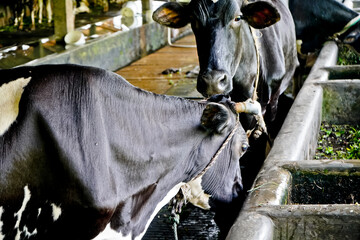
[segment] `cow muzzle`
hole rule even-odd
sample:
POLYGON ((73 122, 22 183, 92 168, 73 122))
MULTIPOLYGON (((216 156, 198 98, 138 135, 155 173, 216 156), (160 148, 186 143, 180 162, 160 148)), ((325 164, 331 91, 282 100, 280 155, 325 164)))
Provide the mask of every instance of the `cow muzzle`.
POLYGON ((232 85, 231 79, 230 77, 225 71, 221 70, 208 70, 204 72, 199 74, 197 82, 197 90, 205 97, 207 97, 218 94, 227 94, 231 91, 232 85))

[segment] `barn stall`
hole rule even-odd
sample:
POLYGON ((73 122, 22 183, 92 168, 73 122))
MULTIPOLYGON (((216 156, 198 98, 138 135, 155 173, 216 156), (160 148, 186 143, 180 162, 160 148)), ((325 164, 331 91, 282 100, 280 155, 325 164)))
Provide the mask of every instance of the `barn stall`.
MULTIPOLYGON (((319 179, 345 177, 342 181, 352 181, 355 187, 359 185, 359 165, 357 161, 306 161, 313 160, 320 121, 326 119, 332 122, 342 122, 349 119, 358 124, 359 69, 355 66, 346 68, 334 67, 338 49, 331 41, 324 48, 317 62, 289 113, 288 117, 271 150, 237 221, 232 228, 226 239, 288 239, 292 236, 303 236, 301 231, 307 229, 310 236, 328 236, 329 222, 333 222, 330 228, 335 228, 333 235, 340 234, 348 239, 358 239, 360 227, 358 203, 358 198, 354 198, 352 203, 335 205, 325 203, 305 203, 293 198, 298 190, 295 186, 300 185, 305 176, 312 181, 319 179), (338 80, 337 73, 352 71, 347 80, 338 80), (344 92, 349 94, 340 99, 344 92), (335 226, 342 226, 341 231, 335 226), (335 114, 339 111, 343 114, 335 114)), ((113 12, 114 16, 89 23, 85 21, 83 16, 78 18, 77 25, 61 24, 65 29, 54 30, 53 34, 34 40, 1 48, 0 68, 8 68, 20 65, 34 65, 46 63, 75 63, 103 67, 118 72, 134 84, 144 88, 153 87, 149 80, 161 77, 163 88, 160 93, 196 98, 201 97, 194 92, 194 76, 187 77, 186 73, 196 69, 196 52, 192 49, 180 50, 193 58, 185 64, 176 65, 172 62, 170 66, 162 65, 156 71, 155 76, 136 78, 132 73, 142 67, 147 55, 166 45, 168 30, 155 23, 141 23, 134 25, 119 24, 123 19, 113 12), (85 42, 78 44, 66 44, 64 37, 75 30, 85 38, 85 42), (166 70, 172 67, 179 72, 161 74, 161 70, 166 70), (190 91, 187 86, 192 84, 190 91), (123 68, 130 64, 129 68, 123 68)), ((13 24, 9 8, 1 6, 0 18, 0 24, 6 25, 13 24)), ((217 239, 217 229, 213 222, 207 220, 206 227, 212 230, 198 238, 217 239)), ((189 230, 194 224, 191 219, 185 218, 184 225, 189 230), (189 220, 191 225, 186 225, 189 220)), ((193 39, 183 38, 181 44, 194 45, 193 39)), ((162 220, 168 216, 166 212, 161 212, 157 218, 162 220)), ((314 188, 327 188, 316 181, 314 188)), ((65 19, 70 18, 74 13, 64 12, 65 19)), ((152 231, 147 239, 155 239, 152 231)), ((162 235, 159 239, 173 239, 162 235)), ((188 29, 183 29, 184 35, 189 33, 188 29)), ((207 214, 199 211, 201 218, 207 214)), ((171 225, 164 231, 170 233, 171 225)), ((196 236, 191 233, 186 239, 196 236)), ((114 11, 120 13, 122 8, 114 11)), ((158 64, 153 63, 152 68, 158 64)), ((68 9, 66 4, 63 9, 68 9)))

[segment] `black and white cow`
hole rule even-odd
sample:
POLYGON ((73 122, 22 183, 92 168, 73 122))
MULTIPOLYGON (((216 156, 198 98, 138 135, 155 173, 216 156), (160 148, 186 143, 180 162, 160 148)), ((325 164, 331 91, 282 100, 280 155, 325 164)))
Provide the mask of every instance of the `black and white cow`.
POLYGON ((301 53, 305 54, 316 50, 320 50, 325 41, 329 40, 329 38, 336 37, 340 42, 349 46, 358 53, 360 53, 360 17, 358 13, 347 7, 343 4, 335 0, 318 0, 314 1, 308 0, 289 0, 289 8, 294 19, 296 30, 296 36, 299 42, 301 40, 301 53), (344 28, 348 25, 349 28, 344 28))
MULTIPOLYGON (((230 94, 233 101, 243 101, 253 96, 256 76, 259 76, 257 91, 258 99, 262 106, 262 110, 270 133, 274 138, 282 123, 283 119, 275 119, 277 112, 279 98, 290 84, 295 70, 298 65, 294 22, 286 3, 280 0, 258 1, 234 0, 193 0, 188 4, 173 2, 165 3, 154 12, 153 19, 163 25, 174 28, 182 27, 190 23, 196 39, 200 70, 197 82, 197 90, 206 97, 216 94, 230 94), (257 49, 259 54, 257 58, 257 49)), ((264 135, 261 140, 252 142, 251 144, 253 151, 251 156, 245 156, 246 160, 242 163, 245 189, 248 190, 252 185, 253 181, 262 165, 265 156, 266 140, 264 135)), ((225 233, 238 214, 237 209, 241 207, 241 203, 236 203, 232 206, 217 207, 216 222, 225 233)), ((241 119, 245 129, 252 128, 253 119, 241 119)))
POLYGON ((183 27, 190 22, 196 39, 200 67, 200 71, 197 83, 197 90, 206 97, 216 94, 230 94, 233 101, 243 101, 252 97, 257 73, 257 55, 254 40, 258 41, 260 71, 259 72, 259 84, 257 89, 259 100, 263 108, 263 112, 267 114, 266 118, 271 121, 275 118, 279 96, 284 92, 289 85, 298 63, 297 59, 295 31, 293 20, 287 6, 280 0, 263 1, 229 0, 193 0, 187 5, 174 2, 166 3, 154 12, 153 19, 163 25, 176 28, 183 27))
POLYGON ((96 68, 74 65, 44 65, 33 67, 23 67, 0 71, 0 239, 109 239, 125 237, 129 239, 141 238, 158 210, 172 198, 183 184, 189 182, 202 171, 230 133, 234 134, 213 166, 199 179, 191 182, 204 190, 203 195, 208 208, 212 204, 209 198, 224 202, 230 202, 239 195, 242 187, 239 160, 249 144, 244 130, 237 121, 238 106, 223 96, 216 96, 206 102, 197 102, 175 97, 154 94, 134 87, 117 74, 96 68))

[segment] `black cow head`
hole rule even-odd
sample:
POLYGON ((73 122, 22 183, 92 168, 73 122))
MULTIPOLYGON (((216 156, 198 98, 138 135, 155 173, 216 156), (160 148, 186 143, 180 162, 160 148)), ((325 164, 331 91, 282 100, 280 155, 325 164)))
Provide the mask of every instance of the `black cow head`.
MULTIPOLYGON (((200 71, 197 84, 197 88, 200 93, 207 97, 215 94, 228 94, 232 91, 233 85, 233 78, 238 71, 240 62, 245 63, 246 67, 251 66, 252 69, 246 69, 239 74, 244 74, 243 72, 249 72, 250 76, 256 74, 256 58, 253 38, 249 26, 259 29, 267 27, 280 20, 280 16, 277 10, 270 3, 263 1, 259 1, 247 3, 241 0, 193 0, 187 5, 174 2, 170 2, 163 5, 154 12, 153 19, 163 25, 174 28, 184 27, 189 22, 195 34, 200 65, 200 71)), ((247 77, 248 83, 244 83, 244 89, 251 89, 253 78, 247 77)))
POLYGON ((192 203, 197 206, 208 210, 212 205, 213 200, 226 203, 232 201, 239 196, 242 190, 242 180, 240 171, 239 160, 246 151, 248 147, 248 140, 245 132, 241 125, 238 121, 235 103, 222 95, 216 95, 208 100, 208 103, 203 112, 201 119, 201 125, 214 136, 208 139, 210 141, 219 136, 223 139, 229 138, 229 142, 225 145, 214 165, 208 169, 202 177, 194 182, 190 182, 191 194, 194 198, 187 199, 192 203), (229 136, 235 128, 235 131, 233 135, 229 136))

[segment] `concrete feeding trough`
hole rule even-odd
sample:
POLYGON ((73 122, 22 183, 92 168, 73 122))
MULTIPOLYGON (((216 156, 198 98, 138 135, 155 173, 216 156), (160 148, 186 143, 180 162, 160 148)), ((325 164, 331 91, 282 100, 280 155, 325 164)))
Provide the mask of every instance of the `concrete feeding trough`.
POLYGON ((271 207, 267 210, 274 224, 273 239, 337 239, 341 238, 348 239, 360 239, 360 204, 360 193, 358 190, 360 186, 360 161, 356 160, 350 161, 304 161, 285 164, 280 167, 290 172, 289 190, 288 195, 282 205, 275 207, 271 207))
POLYGON ((325 121, 332 124, 360 124, 360 66, 336 66, 338 48, 334 42, 327 42, 321 52, 316 62, 290 110, 286 119, 263 166, 256 179, 240 214, 227 236, 227 240, 238 239, 254 240, 273 239, 360 239, 360 160, 313 160, 316 150, 321 121, 325 121))

